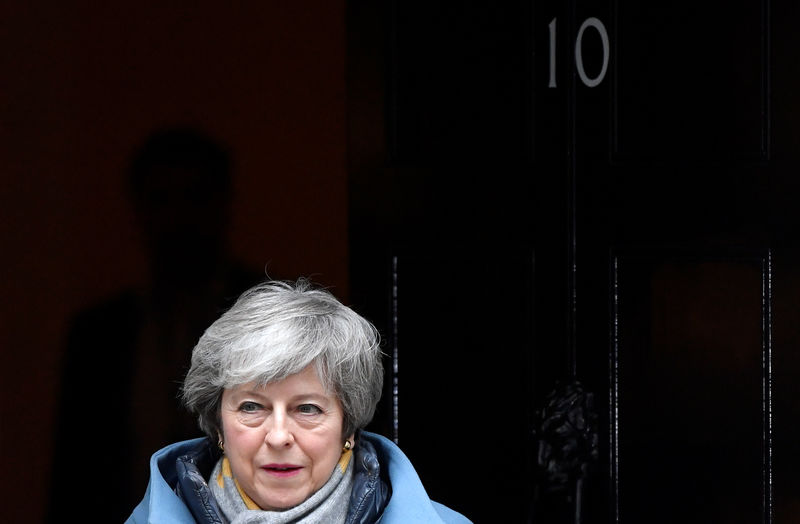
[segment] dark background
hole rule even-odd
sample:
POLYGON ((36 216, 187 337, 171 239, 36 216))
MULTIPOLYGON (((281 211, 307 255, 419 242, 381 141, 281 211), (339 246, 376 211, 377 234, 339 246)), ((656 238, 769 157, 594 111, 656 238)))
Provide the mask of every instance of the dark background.
MULTIPOLYGON (((0 7, 0 62, 3 73, 0 108, 0 243, 4 255, 0 280, 2 336, 0 445, 4 450, 3 501, 3 522, 41 522, 46 511, 60 368, 69 321, 75 313, 129 287, 143 286, 148 280, 147 256, 127 193, 126 168, 134 150, 154 128, 176 124, 196 126, 229 147, 234 164, 234 195, 230 242, 233 255, 261 275, 310 276, 346 300, 348 287, 346 207, 345 88, 345 3, 332 1, 297 4, 262 2, 227 8, 216 2, 117 2, 104 6, 80 2, 11 2, 0 7)), ((103 423, 76 429, 88 467, 95 467, 94 442, 108 437, 103 423)), ((101 391, 75 408, 113 415, 114 407, 101 391)), ((98 363, 97 373, 123 373, 98 363)), ((114 339, 108 341, 108 352, 114 351, 114 339)))

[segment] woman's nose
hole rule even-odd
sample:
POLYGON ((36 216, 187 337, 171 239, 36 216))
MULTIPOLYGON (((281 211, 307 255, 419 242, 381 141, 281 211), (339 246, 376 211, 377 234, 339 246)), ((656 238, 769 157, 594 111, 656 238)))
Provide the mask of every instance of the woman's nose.
POLYGON ((293 437, 288 418, 285 413, 275 410, 272 415, 270 424, 269 424, 265 438, 265 442, 270 446, 275 447, 284 447, 290 445, 293 441, 293 437))

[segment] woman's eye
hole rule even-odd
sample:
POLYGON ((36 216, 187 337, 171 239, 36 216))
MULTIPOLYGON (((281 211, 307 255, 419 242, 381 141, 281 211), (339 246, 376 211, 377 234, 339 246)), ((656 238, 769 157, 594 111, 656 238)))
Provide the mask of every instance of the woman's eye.
POLYGON ((261 406, 254 402, 247 401, 242 403, 239 408, 240 411, 248 413, 252 413, 258 411, 261 406))
POLYGON ((298 411, 303 414, 319 414, 323 412, 318 406, 311 404, 303 404, 298 407, 298 411))

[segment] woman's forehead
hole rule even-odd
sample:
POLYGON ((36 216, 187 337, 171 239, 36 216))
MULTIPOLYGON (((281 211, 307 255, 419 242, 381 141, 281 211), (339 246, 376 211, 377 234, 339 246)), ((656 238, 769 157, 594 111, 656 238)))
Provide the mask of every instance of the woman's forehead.
POLYGON ((227 388, 225 391, 234 394, 255 394, 263 396, 281 395, 292 394, 290 395, 313 394, 324 396, 329 396, 329 393, 322 382, 314 365, 310 364, 299 372, 280 379, 263 384, 253 381, 227 388))

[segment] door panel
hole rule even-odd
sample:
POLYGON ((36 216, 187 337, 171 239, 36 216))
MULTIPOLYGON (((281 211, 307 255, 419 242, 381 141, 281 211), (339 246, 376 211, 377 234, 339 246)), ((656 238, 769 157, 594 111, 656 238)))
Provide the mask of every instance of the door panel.
POLYGON ((481 251, 450 249, 443 252, 410 252, 398 255, 394 263, 396 288, 393 359, 397 366, 394 371, 396 400, 397 441, 415 465, 431 497, 446 504, 451 504, 478 522, 491 522, 495 515, 493 507, 505 507, 503 514, 512 521, 523 522, 529 509, 524 502, 531 499, 534 478, 519 473, 533 470, 534 450, 529 429, 534 416, 532 341, 533 253, 527 252, 481 251))
POLYGON ((615 442, 611 456, 616 489, 616 519, 623 523, 714 522, 730 524, 760 522, 765 508, 772 509, 771 487, 765 480, 771 478, 771 418, 763 415, 771 410, 771 366, 771 348, 768 327, 771 313, 769 262, 767 258, 740 259, 649 256, 620 256, 614 259, 615 288, 614 321, 616 338, 612 349, 612 390, 616 396, 610 416, 615 442))
POLYGON ((394 163, 420 165, 424 163, 517 160, 525 157, 529 150, 527 131, 529 127, 529 79, 520 72, 528 68, 528 47, 530 8, 527 2, 507 2, 497 6, 487 2, 449 2, 409 0, 390 0, 391 54, 390 71, 389 137, 394 163))
POLYGON ((768 119, 769 58, 768 45, 770 37, 767 0, 734 3, 712 0, 703 2, 686 1, 665 3, 639 2, 615 2, 613 7, 614 33, 614 83, 612 148, 615 162, 633 158, 662 163, 673 163, 687 160, 720 162, 765 160, 767 155, 768 119))

